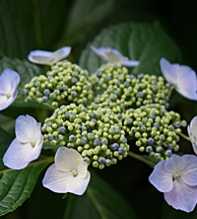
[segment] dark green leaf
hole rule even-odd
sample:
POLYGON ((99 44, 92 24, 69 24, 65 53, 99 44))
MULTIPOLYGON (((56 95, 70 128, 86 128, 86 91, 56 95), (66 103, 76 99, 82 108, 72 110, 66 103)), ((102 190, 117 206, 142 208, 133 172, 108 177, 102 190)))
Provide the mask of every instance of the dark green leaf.
POLYGON ((30 165, 25 169, 20 171, 9 169, 4 169, 0 170, 0 174, 1 178, 0 179, 0 216, 1 216, 13 211, 24 203, 25 200, 29 198, 31 194, 39 176, 41 172, 46 166, 49 162, 50 161, 46 159, 46 160, 39 161, 34 163, 30 165))
POLYGON ((133 72, 138 73, 160 74, 159 62, 161 57, 166 57, 173 61, 180 59, 180 52, 176 45, 170 37, 165 33, 161 27, 157 22, 153 23, 135 23, 133 22, 125 24, 119 25, 106 29, 99 34, 95 39, 84 51, 81 56, 80 61, 80 65, 85 68, 86 68, 91 72, 95 72, 98 67, 103 63, 99 57, 98 57, 91 51, 90 46, 101 47, 112 47, 117 49, 121 52, 126 56, 132 59, 136 59, 140 61, 140 65, 132 69, 133 72))
POLYGON ((11 57, 17 57, 24 58, 30 50, 37 48, 46 48, 50 49, 59 38, 62 33, 65 20, 65 16, 67 16, 67 10, 68 6, 67 1, 63 0, 58 1, 48 0, 41 0, 43 1, 35 0, 22 0, 18 1, 8 0, 0 0, 0 54, 11 57))
POLYGON ((74 43, 81 42, 87 35, 91 35, 95 30, 95 26, 99 26, 105 19, 110 17, 110 13, 113 11, 114 7, 114 0, 102 0, 98 1, 92 0, 75 0, 72 5, 68 15, 67 24, 64 29, 65 29, 61 42, 65 42, 73 45, 74 43))
POLYGON ((127 219, 134 219, 135 217, 134 213, 132 209, 124 199, 105 182, 97 176, 93 176, 90 184, 86 194, 81 197, 71 196, 68 199, 67 205, 64 217, 66 219, 76 219, 80 218, 89 219, 95 218, 93 219, 118 219, 122 218, 127 219))

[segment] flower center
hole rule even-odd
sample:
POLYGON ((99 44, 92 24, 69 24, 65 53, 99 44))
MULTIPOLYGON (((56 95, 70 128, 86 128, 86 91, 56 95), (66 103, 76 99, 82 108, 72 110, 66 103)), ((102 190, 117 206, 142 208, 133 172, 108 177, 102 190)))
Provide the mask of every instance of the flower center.
POLYGON ((179 181, 181 177, 181 173, 179 172, 175 172, 173 175, 173 181, 179 181))
POLYGON ((72 171, 71 169, 71 172, 74 178, 75 177, 78 175, 78 170, 77 169, 73 169, 72 171))

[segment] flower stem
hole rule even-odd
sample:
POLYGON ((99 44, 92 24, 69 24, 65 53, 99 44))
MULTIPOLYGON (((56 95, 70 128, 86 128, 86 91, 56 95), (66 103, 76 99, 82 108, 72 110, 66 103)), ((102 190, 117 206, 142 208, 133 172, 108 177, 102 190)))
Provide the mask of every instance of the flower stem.
POLYGON ((135 153, 130 151, 128 154, 129 156, 138 160, 146 164, 151 167, 154 167, 154 163, 151 161, 150 161, 141 155, 139 155, 135 153))
POLYGON ((180 136, 186 140, 190 142, 191 142, 189 137, 182 133, 179 133, 180 136))

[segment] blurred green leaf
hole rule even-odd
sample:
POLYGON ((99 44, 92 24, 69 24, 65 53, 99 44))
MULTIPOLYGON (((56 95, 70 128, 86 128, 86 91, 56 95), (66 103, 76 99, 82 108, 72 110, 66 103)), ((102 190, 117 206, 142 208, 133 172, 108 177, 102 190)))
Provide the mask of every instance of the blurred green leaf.
POLYGON ((22 170, 18 171, 20 170, 4 169, 0 170, 0 174, 1 178, 0 179, 0 216, 1 216, 13 211, 24 203, 25 200, 29 198, 31 194, 39 176, 41 172, 46 166, 49 162, 49 160, 45 159, 47 160, 36 161, 38 162, 33 163, 26 168, 22 170))
POLYGON ((62 37, 62 42, 66 42, 68 44, 72 44, 80 42, 84 40, 87 36, 88 35, 92 35, 92 32, 96 31, 96 27, 102 24, 103 21, 107 18, 109 18, 112 12, 115 8, 114 0, 102 0, 98 1, 92 0, 75 0, 72 4, 71 8, 69 12, 66 25, 64 29, 65 31, 62 37))
POLYGON ((86 68, 91 72, 95 72, 98 67, 104 62, 91 51, 90 46, 101 47, 112 47, 117 49, 121 52, 126 56, 132 59, 136 59, 140 61, 140 65, 132 69, 133 72, 137 73, 160 74, 159 62, 161 57, 166 57, 173 61, 180 60, 180 52, 176 45, 173 41, 164 31, 158 22, 150 23, 138 23, 130 22, 132 23, 123 24, 111 27, 102 31, 95 39, 84 51, 81 56, 80 61, 80 65, 85 68, 86 68))
POLYGON ((63 31, 63 27, 66 19, 67 13, 68 5, 67 1, 63 0, 56 1, 50 0, 28 0, 30 1, 22 0, 18 1, 8 0, 1 0, 0 3, 0 54, 3 54, 4 56, 24 58, 30 50, 37 48, 52 48, 59 39, 63 31))
POLYGON ((68 199, 67 205, 64 217, 66 219, 76 219, 80 218, 89 219, 95 218, 93 219, 118 219, 122 218, 127 219, 136 219, 135 215, 132 209, 125 200, 104 181, 99 177, 94 175, 91 180, 91 182, 85 195, 81 197, 71 196, 68 199))
POLYGON ((8 116, 1 114, 0 115, 0 128, 6 132, 6 133, 10 133, 13 129, 15 123, 14 119, 8 116))

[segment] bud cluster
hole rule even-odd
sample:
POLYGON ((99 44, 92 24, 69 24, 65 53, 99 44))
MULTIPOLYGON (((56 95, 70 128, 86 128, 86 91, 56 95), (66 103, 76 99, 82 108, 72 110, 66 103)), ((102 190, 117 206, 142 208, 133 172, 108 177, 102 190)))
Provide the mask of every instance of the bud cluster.
POLYGON ((137 109, 130 109, 126 112, 124 116, 123 123, 124 129, 128 137, 128 141, 130 145, 136 145, 140 152, 144 152, 156 160, 161 160, 170 157, 173 152, 177 152, 179 149, 178 141, 180 140, 179 134, 181 133, 181 127, 186 127, 186 121, 182 121, 179 114, 172 111, 166 111, 165 107, 157 104, 152 104, 154 105, 149 105, 143 106, 137 109))
POLYGON ((55 111, 51 117, 46 119, 42 129, 44 134, 45 144, 52 147, 59 146, 65 146, 77 149, 81 154, 87 162, 89 162, 92 166, 96 168, 103 169, 105 166, 109 166, 126 157, 129 150, 129 145, 127 144, 127 140, 125 136, 125 132, 122 126, 122 121, 119 115, 114 113, 108 108, 100 108, 93 110, 87 108, 81 104, 77 106, 74 103, 69 105, 65 106, 64 105, 57 109, 55 111))
POLYGON ((139 74, 135 75, 133 74, 129 74, 128 69, 122 66, 113 66, 109 65, 99 71, 98 70, 99 85, 98 87, 100 95, 98 95, 94 101, 103 107, 111 107, 115 112, 124 111, 131 108, 137 108, 143 105, 152 104, 156 103, 162 105, 168 106, 168 101, 170 96, 170 92, 169 85, 165 81, 163 77, 152 75, 139 74))
POLYGON ((74 103, 87 105, 89 102, 93 100, 93 88, 95 81, 96 83, 97 78, 89 75, 87 71, 82 69, 78 66, 67 61, 61 61, 52 66, 50 70, 45 75, 41 75, 33 78, 30 83, 26 84, 24 89, 25 99, 27 101, 31 100, 36 101, 40 103, 44 103, 48 104, 54 108, 54 109, 61 105, 66 104, 74 103))

